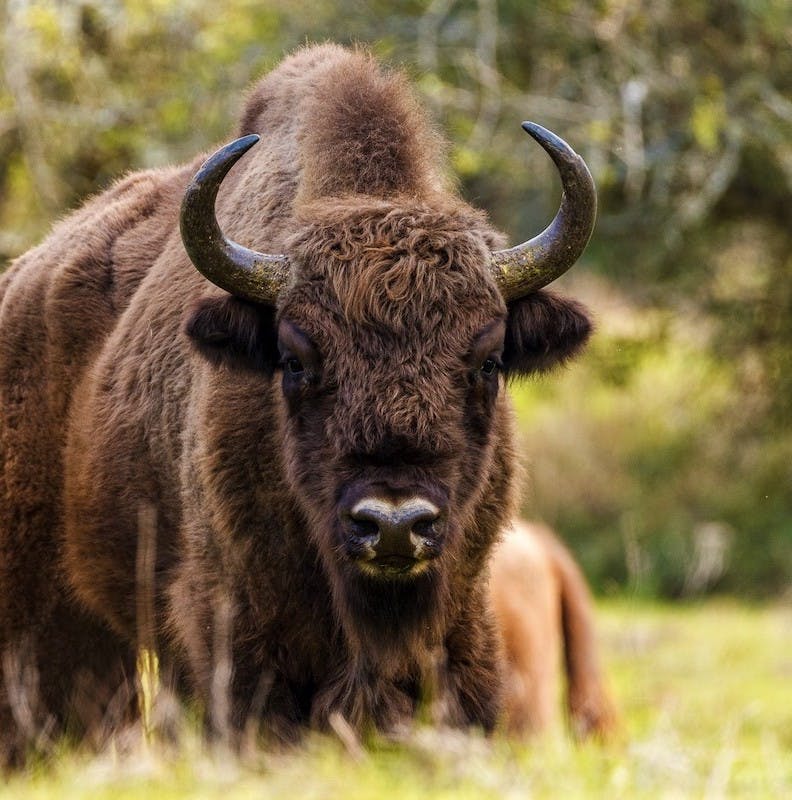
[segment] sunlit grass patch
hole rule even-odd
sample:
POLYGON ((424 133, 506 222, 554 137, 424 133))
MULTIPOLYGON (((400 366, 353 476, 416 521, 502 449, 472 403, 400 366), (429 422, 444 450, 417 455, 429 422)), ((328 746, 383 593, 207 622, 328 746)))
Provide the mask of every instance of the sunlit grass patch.
POLYGON ((611 675, 630 724, 630 756, 648 772, 671 779, 676 773, 678 787, 715 796, 739 794, 743 796, 779 796, 778 789, 792 787, 792 608, 780 606, 764 609, 723 601, 688 606, 638 605, 624 618, 625 603, 606 607, 601 614, 601 627, 611 675))

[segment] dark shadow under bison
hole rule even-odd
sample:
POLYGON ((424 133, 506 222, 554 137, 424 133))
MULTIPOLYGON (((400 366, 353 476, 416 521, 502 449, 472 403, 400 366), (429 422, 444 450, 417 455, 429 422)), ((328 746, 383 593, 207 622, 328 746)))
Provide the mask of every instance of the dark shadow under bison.
POLYGON ((501 649, 487 594, 487 558, 513 513, 514 432, 503 380, 548 369, 578 353, 590 332, 584 308, 540 289, 574 263, 591 235, 596 206, 593 184, 583 161, 560 139, 536 125, 523 125, 553 158, 565 186, 561 209, 550 227, 534 239, 508 251, 485 217, 458 198, 446 177, 440 141, 400 75, 384 72, 366 54, 326 45, 302 49, 257 84, 249 95, 235 141, 206 162, 132 174, 61 222, 43 244, 16 260, 0 281, 0 641, 5 677, 0 694, 0 729, 9 755, 39 712, 16 702, 8 689, 27 679, 55 728, 83 731, 111 718, 134 696, 135 653, 147 635, 182 694, 208 704, 222 647, 231 658, 229 719, 211 721, 237 731, 254 711, 274 737, 292 739, 306 725, 322 728, 338 713, 355 729, 394 730, 412 718, 430 679, 448 725, 494 728, 503 702, 501 649), (140 521, 152 517, 150 632, 141 632, 140 521), (265 700, 254 706, 263 675, 269 676, 265 700), (217 635, 220 616, 229 636, 217 635))

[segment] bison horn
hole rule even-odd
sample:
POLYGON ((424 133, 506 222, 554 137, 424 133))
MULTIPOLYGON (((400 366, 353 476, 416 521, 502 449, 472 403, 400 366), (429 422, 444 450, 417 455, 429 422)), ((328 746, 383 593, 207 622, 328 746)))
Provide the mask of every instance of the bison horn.
POLYGON ((222 147, 204 163, 187 188, 182 203, 180 220, 181 234, 186 251, 198 271, 214 284, 234 295, 265 304, 274 305, 279 292, 288 280, 289 270, 288 256, 282 255, 267 255, 246 248, 226 238, 222 232, 216 219, 215 202, 221 183, 233 165, 260 139, 256 134, 242 137, 222 147))
POLYGON ((499 289, 507 301, 514 300, 547 285, 568 270, 582 254, 592 233, 596 216, 596 192, 593 179, 583 159, 562 139, 543 127, 531 122, 522 122, 523 129, 537 141, 551 157, 561 176, 563 192, 560 208, 550 225, 540 234, 528 241, 509 249, 497 251, 492 254, 491 268, 499 289))

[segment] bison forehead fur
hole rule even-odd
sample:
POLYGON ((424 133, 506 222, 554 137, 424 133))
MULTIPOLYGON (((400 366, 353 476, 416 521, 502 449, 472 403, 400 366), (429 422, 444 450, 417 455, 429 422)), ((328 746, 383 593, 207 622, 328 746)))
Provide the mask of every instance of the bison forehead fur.
MULTIPOLYGON (((442 163, 442 146, 401 77, 381 71, 367 55, 328 45, 301 49, 252 89, 238 130, 262 134, 262 142, 225 178, 216 205, 223 231, 259 251, 288 253, 292 271, 276 307, 231 296, 211 285, 192 267, 177 231, 180 199, 199 164, 132 175, 59 224, 43 245, 18 259, 0 281, 0 651, 29 653, 40 674, 40 703, 62 723, 88 726, 106 714, 108 699, 129 681, 140 636, 140 521, 155 511, 154 630, 159 651, 186 693, 210 701, 214 665, 227 655, 232 659, 231 720, 238 726, 253 712, 277 735, 290 735, 303 724, 323 725, 337 711, 357 726, 391 727, 410 717, 428 680, 437 687, 448 722, 493 727, 499 706, 501 668, 486 592, 486 558, 512 508, 513 449, 508 400, 499 387, 505 377, 543 370, 576 354, 591 327, 581 306, 541 291, 505 303, 486 265, 501 240, 482 215, 452 194, 442 163)), ((10 694, 0 688, 0 730, 14 729, 10 694)))

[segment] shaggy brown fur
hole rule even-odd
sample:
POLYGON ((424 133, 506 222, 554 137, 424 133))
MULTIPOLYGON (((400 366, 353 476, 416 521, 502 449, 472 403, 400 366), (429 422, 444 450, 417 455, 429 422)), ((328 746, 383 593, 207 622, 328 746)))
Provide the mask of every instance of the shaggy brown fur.
POLYGON ((566 692, 571 727, 577 736, 607 737, 616 730, 616 713, 605 686, 597 654, 591 599, 583 575, 569 552, 549 528, 543 525, 517 521, 494 550, 490 566, 490 597, 498 628, 502 637, 505 663, 503 724, 510 733, 523 735, 544 732, 557 724, 562 649, 564 655, 567 680, 566 692))
MULTIPOLYGON (((191 694, 209 700, 226 607, 231 609, 231 722, 242 725, 264 677, 271 687, 260 713, 266 727, 288 737, 307 722, 322 726, 337 711, 355 726, 388 729, 410 719, 428 672, 439 668, 450 723, 493 727, 499 709, 500 683, 496 638, 487 603, 485 565, 498 531, 512 513, 513 434, 502 379, 479 369, 486 360, 501 361, 505 375, 543 370, 577 353, 590 328, 581 307, 539 291, 506 307, 487 269, 490 250, 502 243, 485 218, 448 191, 436 137, 401 78, 381 71, 366 55, 329 45, 300 50, 252 89, 239 130, 260 132, 263 141, 227 176, 217 201, 218 217, 227 235, 262 252, 288 252, 294 272, 276 310, 230 297, 206 281, 190 264, 178 233, 178 202, 202 159, 180 168, 133 175, 61 223, 44 244, 17 260, 0 283, 0 652, 32 652, 42 707, 61 725, 86 726, 83 710, 103 711, 114 692, 128 693, 136 644, 136 560, 140 509, 154 507, 157 517, 155 583, 158 648, 191 694), (395 497, 419 491, 444 508, 438 558, 415 578, 387 580, 368 576, 345 556, 337 506, 345 496, 373 485, 395 497), (299 376, 280 365, 294 363, 296 347, 305 365, 299 376)), ((19 702, 0 689, 0 731, 21 730, 19 702)))

